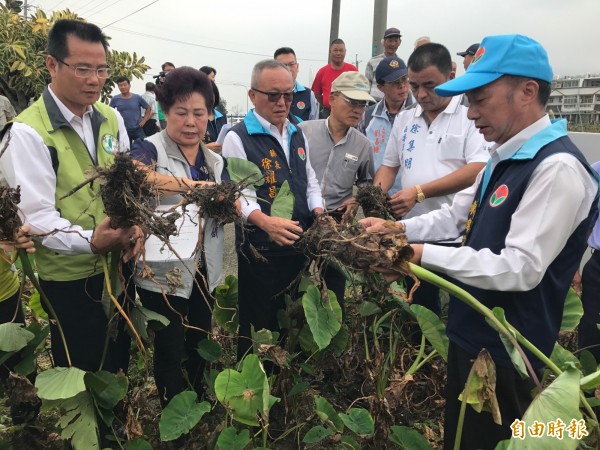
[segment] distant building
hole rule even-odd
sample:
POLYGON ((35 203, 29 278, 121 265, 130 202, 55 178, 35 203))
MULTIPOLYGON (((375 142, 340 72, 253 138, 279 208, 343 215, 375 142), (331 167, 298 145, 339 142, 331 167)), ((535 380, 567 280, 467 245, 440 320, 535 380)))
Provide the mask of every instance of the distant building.
POLYGON ((546 110, 551 114, 558 118, 566 118, 569 122, 582 123, 600 122, 600 74, 588 74, 584 76, 578 76, 558 77, 552 83, 552 89, 546 110))

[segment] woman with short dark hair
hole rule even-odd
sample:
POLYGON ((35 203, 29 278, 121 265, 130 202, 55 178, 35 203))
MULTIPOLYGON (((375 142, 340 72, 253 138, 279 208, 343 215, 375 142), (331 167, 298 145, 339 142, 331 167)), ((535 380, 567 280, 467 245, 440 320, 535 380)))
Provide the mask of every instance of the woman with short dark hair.
MULTIPOLYGON (((202 380, 205 363, 196 350, 199 342, 206 338, 211 326, 212 310, 211 293, 220 281, 222 274, 223 244, 223 228, 210 217, 190 217, 189 207, 178 230, 186 230, 177 237, 171 238, 171 246, 177 240, 179 260, 155 237, 151 236, 146 243, 146 259, 143 263, 153 271, 149 278, 138 264, 135 280, 140 298, 144 306, 168 318, 170 322, 168 326, 155 331, 154 376, 163 408, 172 397, 190 386, 202 395, 202 380), (193 236, 197 236, 202 229, 202 246, 194 239, 186 240, 181 235, 193 236), (182 371, 182 361, 185 361, 187 381, 182 371)), ((166 129, 142 141, 135 141, 131 151, 132 157, 149 171, 150 178, 161 192, 157 209, 163 211, 179 203, 182 193, 198 185, 208 185, 221 182, 225 163, 221 156, 207 149, 202 142, 205 135, 209 115, 213 108, 214 98, 211 82, 206 75, 191 67, 182 67, 171 71, 161 86, 156 88, 156 96, 167 120, 166 129)))

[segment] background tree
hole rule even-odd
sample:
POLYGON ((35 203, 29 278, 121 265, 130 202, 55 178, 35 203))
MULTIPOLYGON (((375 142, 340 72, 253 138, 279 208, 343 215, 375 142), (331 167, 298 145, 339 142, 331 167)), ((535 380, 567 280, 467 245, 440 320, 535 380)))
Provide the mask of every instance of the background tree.
MULTIPOLYGON (((84 20, 71 10, 54 11, 49 18, 42 10, 38 10, 26 19, 13 12, 10 8, 4 5, 0 5, 0 94, 5 95, 19 112, 26 108, 31 100, 38 98, 51 80, 45 66, 47 39, 48 32, 54 22, 60 19, 71 19, 84 20)), ((114 79, 122 75, 131 78, 141 78, 150 67, 144 63, 145 57, 138 57, 136 53, 121 52, 114 50, 110 50, 107 56, 108 65, 114 69, 112 77, 106 81, 102 93, 102 100, 106 102, 115 85, 114 79)))
POLYGON ((219 105, 216 105, 215 109, 222 113, 222 114, 226 116, 228 115, 227 102, 225 98, 222 97, 221 96, 219 105))

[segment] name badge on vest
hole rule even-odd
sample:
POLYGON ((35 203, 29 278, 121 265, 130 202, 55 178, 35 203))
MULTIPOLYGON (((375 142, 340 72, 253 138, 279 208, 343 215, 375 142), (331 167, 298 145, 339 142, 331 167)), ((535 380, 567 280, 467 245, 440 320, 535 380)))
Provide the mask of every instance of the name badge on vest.
POLYGON ((111 134, 107 133, 102 136, 101 142, 101 146, 103 150, 109 154, 114 155, 118 154, 119 148, 119 143, 117 139, 111 134))
POLYGON ((358 161, 358 157, 354 155, 347 153, 345 154, 345 158, 353 161, 358 161))

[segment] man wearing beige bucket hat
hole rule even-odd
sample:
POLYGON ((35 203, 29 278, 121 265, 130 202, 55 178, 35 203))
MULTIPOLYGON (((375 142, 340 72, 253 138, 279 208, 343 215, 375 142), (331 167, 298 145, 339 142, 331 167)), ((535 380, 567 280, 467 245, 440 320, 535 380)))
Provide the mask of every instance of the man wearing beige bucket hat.
MULTIPOLYGON (((330 100, 331 114, 327 119, 303 122, 299 125, 309 143, 310 151, 309 158, 320 184, 326 210, 338 220, 352 219, 359 205, 353 197, 353 186, 372 182, 374 171, 373 154, 371 142, 355 128, 361 119, 368 104, 375 101, 369 93, 369 82, 365 76, 357 72, 345 72, 336 78, 332 84, 330 100)), ((325 271, 325 280, 329 289, 333 290, 339 301, 343 300, 345 278, 331 267, 325 271)))

